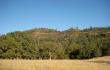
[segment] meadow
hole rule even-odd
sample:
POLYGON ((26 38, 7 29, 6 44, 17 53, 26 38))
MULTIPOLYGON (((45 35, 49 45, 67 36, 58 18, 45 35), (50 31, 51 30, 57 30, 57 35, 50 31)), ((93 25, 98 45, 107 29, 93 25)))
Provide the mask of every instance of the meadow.
POLYGON ((6 59, 1 59, 0 62, 0 70, 110 70, 110 56, 105 56, 107 57, 100 57, 91 59, 83 60, 30 60, 16 59, 12 60, 6 59))

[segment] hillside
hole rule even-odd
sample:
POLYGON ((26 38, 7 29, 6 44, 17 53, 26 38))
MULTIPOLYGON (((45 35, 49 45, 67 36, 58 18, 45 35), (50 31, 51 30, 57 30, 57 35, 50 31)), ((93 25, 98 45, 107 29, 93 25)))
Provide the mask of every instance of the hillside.
POLYGON ((53 29, 43 28, 33 29, 25 31, 19 31, 8 33, 5 35, 1 35, 0 38, 0 58, 5 59, 39 59, 86 59, 95 57, 102 56, 110 55, 110 27, 106 27, 104 28, 91 28, 85 29, 83 30, 70 28, 70 29, 63 31, 58 31, 53 29))

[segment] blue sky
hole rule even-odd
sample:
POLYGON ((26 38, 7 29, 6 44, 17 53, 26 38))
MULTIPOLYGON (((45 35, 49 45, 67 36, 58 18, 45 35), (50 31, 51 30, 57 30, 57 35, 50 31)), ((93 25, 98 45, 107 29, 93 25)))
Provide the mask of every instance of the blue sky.
POLYGON ((59 30, 65 30, 71 27, 79 27, 81 29, 91 27, 89 26, 96 27, 106 27, 110 26, 110 0, 0 0, 0 34, 2 34, 14 31, 20 31, 35 28, 51 28, 59 30))

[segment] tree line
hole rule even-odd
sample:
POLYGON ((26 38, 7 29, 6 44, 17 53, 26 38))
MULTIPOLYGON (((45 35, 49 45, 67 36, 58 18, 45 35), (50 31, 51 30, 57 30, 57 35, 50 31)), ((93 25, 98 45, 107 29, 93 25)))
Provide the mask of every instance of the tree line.
POLYGON ((67 30, 61 32, 56 30, 43 28, 39 29, 34 29, 26 31, 19 31, 8 33, 5 35, 1 35, 0 38, 0 58, 3 59, 85 59, 102 56, 109 55, 110 55, 110 32, 109 34, 110 28, 108 27, 104 28, 90 28, 82 30, 76 29, 71 28, 67 30))

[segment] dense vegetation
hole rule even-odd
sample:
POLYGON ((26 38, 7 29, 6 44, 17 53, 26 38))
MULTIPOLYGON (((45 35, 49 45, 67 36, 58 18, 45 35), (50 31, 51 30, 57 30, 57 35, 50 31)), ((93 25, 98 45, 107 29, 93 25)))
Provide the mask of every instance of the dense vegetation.
POLYGON ((29 30, 25 31, 19 31, 8 33, 5 35, 1 35, 0 38, 0 58, 3 59, 78 59, 84 59, 91 58, 95 57, 100 56, 110 55, 110 27, 105 27, 107 28, 91 28, 82 30, 76 29, 71 28, 67 30, 61 32, 53 29, 42 28, 29 30))

